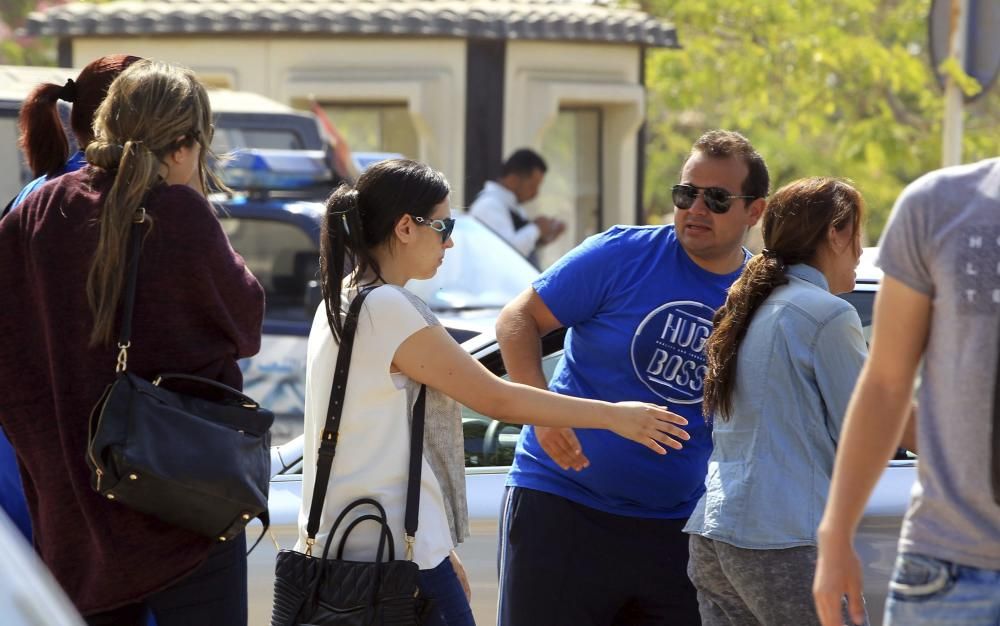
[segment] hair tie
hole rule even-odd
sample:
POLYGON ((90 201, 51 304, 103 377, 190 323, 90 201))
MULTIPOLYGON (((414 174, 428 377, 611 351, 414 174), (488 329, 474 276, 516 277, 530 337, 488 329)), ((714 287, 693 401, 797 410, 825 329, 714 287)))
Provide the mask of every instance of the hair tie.
POLYGON ((57 99, 72 103, 77 99, 77 89, 76 84, 73 79, 68 79, 64 86, 62 86, 57 94, 57 99))
POLYGON ((765 260, 773 260, 777 262, 778 269, 782 270, 786 267, 786 263, 782 258, 776 251, 770 250, 766 248, 762 248, 761 254, 765 260))
POLYGON ((137 148, 141 147, 145 147, 144 142, 140 140, 126 140, 125 144, 112 144, 119 148, 124 153, 128 147, 137 148))
POLYGON ((345 215, 351 212, 359 209, 359 195, 357 189, 352 188, 340 194, 342 197, 350 201, 351 206, 345 209, 336 211, 329 211, 329 215, 345 215))
POLYGON ((329 211, 328 214, 332 216, 339 215, 342 227, 347 235, 350 236, 350 227, 347 220, 347 215, 352 212, 359 210, 359 204, 358 191, 353 188, 343 192, 340 196, 349 201, 350 206, 344 209, 335 211, 329 211))

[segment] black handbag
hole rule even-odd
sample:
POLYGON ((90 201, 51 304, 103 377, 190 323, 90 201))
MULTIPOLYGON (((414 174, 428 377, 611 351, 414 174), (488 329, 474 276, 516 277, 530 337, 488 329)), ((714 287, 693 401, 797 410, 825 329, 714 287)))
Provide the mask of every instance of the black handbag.
POLYGON ((405 515, 406 560, 395 560, 395 547, 383 507, 375 499, 363 498, 352 502, 341 512, 330 530, 321 559, 312 556, 338 439, 354 337, 361 306, 370 289, 359 292, 352 303, 344 324, 325 424, 318 453, 317 472, 307 526, 306 553, 283 549, 276 557, 274 599, 271 626, 412 626, 424 622, 423 617, 431 607, 420 595, 418 587, 418 565, 411 560, 418 518, 426 387, 422 386, 413 408, 408 482, 405 515), (347 537, 358 525, 367 521, 379 524, 380 538, 374 562, 344 561, 342 557, 347 537), (349 513, 362 507, 373 507, 377 514, 360 515, 349 524, 341 537, 335 559, 327 559, 335 534, 349 513), (382 560, 387 547, 388 560, 382 560))
POLYGON ((145 220, 144 208, 139 210, 133 222, 115 382, 108 386, 91 412, 86 460, 90 468, 92 488, 105 497, 163 521, 224 542, 238 536, 252 519, 259 517, 266 529, 268 525, 267 502, 270 477, 270 428, 275 416, 238 390, 213 380, 185 374, 161 374, 151 382, 126 370, 141 245, 141 225, 145 220), (181 383, 186 393, 168 390, 164 383, 181 383))

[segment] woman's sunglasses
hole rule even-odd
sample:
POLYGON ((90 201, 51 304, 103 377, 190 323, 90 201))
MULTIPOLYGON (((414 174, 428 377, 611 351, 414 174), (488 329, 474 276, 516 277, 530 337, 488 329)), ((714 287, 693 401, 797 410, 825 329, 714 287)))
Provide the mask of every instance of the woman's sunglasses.
POLYGON ((433 220, 410 214, 416 223, 429 227, 440 234, 442 244, 446 242, 450 237, 453 231, 455 224, 455 218, 435 219, 433 220))
POLYGON ((730 209, 732 199, 751 199, 755 196, 741 195, 732 195, 725 189, 718 187, 700 187, 688 184, 677 184, 672 187, 672 198, 676 208, 684 210, 690 209, 694 204, 699 194, 703 196, 706 207, 712 212, 718 214, 724 214, 730 209))

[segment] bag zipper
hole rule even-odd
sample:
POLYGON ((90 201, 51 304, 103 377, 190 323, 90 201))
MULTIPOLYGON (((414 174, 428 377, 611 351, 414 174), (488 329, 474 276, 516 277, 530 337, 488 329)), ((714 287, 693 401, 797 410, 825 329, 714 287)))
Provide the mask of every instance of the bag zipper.
MULTIPOLYGON (((90 442, 87 448, 87 453, 94 467, 97 478, 95 490, 100 494, 101 488, 101 484, 104 473, 100 466, 94 453, 94 449, 93 442, 90 442)), ((103 415, 103 409, 101 413, 98 417, 97 429, 90 432, 96 432, 100 429, 101 418, 103 415)), ((91 420, 94 418, 91 415, 91 420)))

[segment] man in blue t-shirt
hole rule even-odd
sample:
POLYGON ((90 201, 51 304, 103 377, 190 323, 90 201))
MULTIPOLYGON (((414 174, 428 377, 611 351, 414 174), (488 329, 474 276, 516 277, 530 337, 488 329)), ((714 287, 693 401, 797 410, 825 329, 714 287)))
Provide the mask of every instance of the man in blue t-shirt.
POLYGON ((589 238, 555 264, 504 309, 497 321, 497 336, 511 380, 569 395, 610 401, 634 400, 661 404, 688 419, 689 440, 663 457, 605 430, 524 428, 508 478, 501 525, 499 625, 594 626, 700 623, 696 593, 687 576, 688 539, 681 530, 702 492, 712 445, 710 428, 701 415, 705 362, 704 349, 714 315, 749 256, 742 243, 749 228, 759 220, 770 183, 766 164, 745 137, 732 131, 710 131, 697 140, 673 190, 675 225, 656 227, 617 226, 589 238), (565 352, 547 386, 542 369, 539 338, 560 327, 566 327, 565 352))

